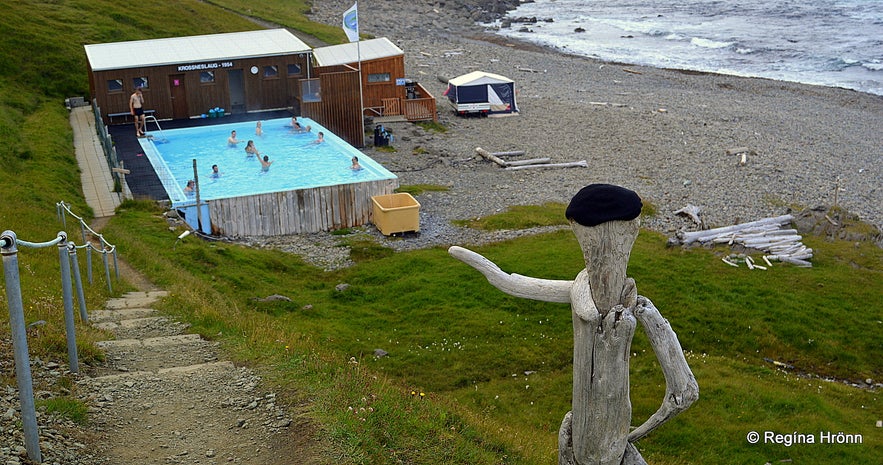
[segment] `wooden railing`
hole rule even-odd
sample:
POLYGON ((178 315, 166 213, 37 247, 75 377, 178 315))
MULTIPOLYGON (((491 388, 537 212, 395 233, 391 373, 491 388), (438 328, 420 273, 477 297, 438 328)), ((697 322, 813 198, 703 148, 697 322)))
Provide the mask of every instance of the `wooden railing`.
POLYGON ((436 103, 434 98, 422 98, 420 99, 408 99, 404 100, 404 105, 405 109, 404 114, 409 121, 423 121, 430 120, 437 121, 436 103))

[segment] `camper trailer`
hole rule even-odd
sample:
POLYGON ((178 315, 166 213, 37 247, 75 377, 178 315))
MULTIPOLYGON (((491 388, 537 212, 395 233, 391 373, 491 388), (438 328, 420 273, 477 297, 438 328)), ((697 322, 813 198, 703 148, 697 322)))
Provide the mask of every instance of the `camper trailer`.
POLYGON ((511 79, 498 75, 479 71, 475 71, 452 79, 448 83, 448 88, 445 93, 454 111, 459 115, 476 114, 486 115, 491 114, 514 113, 518 111, 515 100, 514 83, 511 79))

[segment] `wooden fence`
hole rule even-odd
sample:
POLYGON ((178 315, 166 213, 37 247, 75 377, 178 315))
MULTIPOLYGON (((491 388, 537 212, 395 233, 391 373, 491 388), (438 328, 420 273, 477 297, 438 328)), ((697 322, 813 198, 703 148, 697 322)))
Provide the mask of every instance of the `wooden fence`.
POLYGON ((363 225, 371 222, 373 214, 372 196, 391 194, 398 185, 397 180, 381 180, 359 183, 345 184, 213 200, 209 204, 209 208, 213 233, 230 236, 265 236, 319 232, 363 225))

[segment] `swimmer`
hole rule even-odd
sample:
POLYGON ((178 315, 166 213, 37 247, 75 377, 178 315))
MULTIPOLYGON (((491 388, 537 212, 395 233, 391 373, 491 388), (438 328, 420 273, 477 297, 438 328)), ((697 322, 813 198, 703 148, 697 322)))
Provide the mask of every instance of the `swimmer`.
POLYGON ((321 130, 319 133, 318 131, 318 137, 311 143, 315 144, 319 144, 323 142, 324 142, 324 134, 321 130))
POLYGON ((254 155, 260 156, 260 153, 256 148, 254 144, 253 140, 249 140, 245 148, 245 152, 247 153, 247 157, 256 156, 254 155))
POLYGON ((186 187, 184 189, 184 193, 189 196, 194 194, 195 185, 195 181, 190 179, 187 183, 186 187))
POLYGON ((265 155, 264 155, 262 159, 260 157, 259 159, 261 163, 262 167, 261 171, 264 172, 268 172, 271 164, 274 162, 270 161, 269 162, 269 157, 265 155))
POLYGON ((362 168, 359 163, 358 157, 354 156, 353 158, 352 156, 352 163, 351 170, 356 171, 361 170, 362 168))
POLYGON ((236 146, 237 144, 241 142, 237 139, 235 130, 234 130, 230 132, 232 133, 231 134, 227 141, 228 145, 232 147, 236 146))
POLYGON ((220 171, 219 173, 219 168, 217 164, 216 164, 212 166, 212 172, 209 176, 214 179, 218 179, 221 175, 220 171))
POLYGON ((262 123, 261 121, 257 121, 256 125, 255 134, 259 137, 263 135, 262 127, 262 123))

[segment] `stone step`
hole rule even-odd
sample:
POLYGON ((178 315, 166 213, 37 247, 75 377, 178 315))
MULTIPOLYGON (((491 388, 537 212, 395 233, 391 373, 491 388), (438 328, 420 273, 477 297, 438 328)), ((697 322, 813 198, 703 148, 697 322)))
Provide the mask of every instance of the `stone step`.
POLYGON ((169 320, 167 317, 157 316, 159 317, 150 317, 129 319, 125 319, 118 321, 104 321, 92 325, 96 328, 112 332, 117 339, 147 338, 182 335, 190 325, 169 320))
POLYGON ((128 339, 97 342, 98 347, 104 350, 106 355, 105 365, 94 369, 92 374, 100 376, 123 372, 148 371, 152 372, 165 368, 171 368, 217 361, 216 343, 204 340, 198 334, 184 334, 182 335, 156 337, 144 339, 128 339))
POLYGON ((236 370, 235 365, 229 361, 217 361, 190 365, 156 369, 152 371, 145 371, 145 370, 94 376, 88 379, 89 382, 96 383, 104 383, 109 384, 129 380, 146 380, 155 381, 159 378, 166 378, 184 375, 190 375, 195 373, 228 370, 236 370))
POLYGON ((157 315, 157 311, 151 308, 130 308, 126 309, 106 310, 94 310, 89 313, 89 321, 93 324, 109 321, 113 321, 118 322, 123 320, 136 319, 157 315))
POLYGON ((117 309, 137 307, 147 307, 162 298, 168 295, 168 291, 149 291, 147 292, 132 292, 124 294, 123 296, 119 298, 109 299, 105 305, 105 308, 110 309, 117 309))

